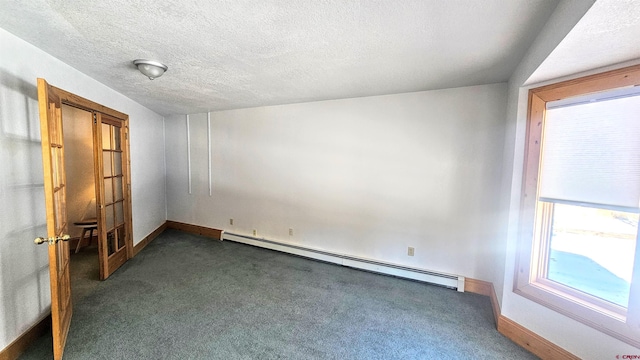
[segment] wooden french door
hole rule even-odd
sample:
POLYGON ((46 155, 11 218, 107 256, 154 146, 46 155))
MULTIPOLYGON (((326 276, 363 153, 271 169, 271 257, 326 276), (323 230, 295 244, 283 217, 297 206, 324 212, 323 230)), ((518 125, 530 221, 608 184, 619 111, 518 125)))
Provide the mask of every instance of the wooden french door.
POLYGON ((133 254, 130 227, 130 214, 128 186, 128 157, 124 147, 127 142, 127 129, 123 120, 97 112, 94 118, 94 142, 96 149, 98 168, 96 172, 96 183, 98 190, 98 207, 99 231, 103 240, 99 245, 100 273, 101 279, 105 279, 127 261, 133 254))
POLYGON ((72 313, 70 278, 70 255, 66 205, 67 193, 64 154, 62 111, 62 103, 94 113, 93 141, 94 145, 94 162, 96 178, 96 199, 98 199, 99 256, 101 279, 105 279, 133 255, 131 211, 129 144, 128 135, 128 116, 124 114, 50 85, 43 79, 37 79, 41 133, 47 236, 35 239, 36 244, 48 244, 51 297, 52 332, 54 360, 62 359, 71 321, 72 313))
POLYGON ((45 202, 47 230, 47 237, 35 239, 36 244, 48 243, 51 298, 51 310, 54 360, 62 358, 71 320, 72 312, 69 263, 70 255, 67 231, 66 200, 66 179, 64 163, 64 155, 61 100, 55 88, 46 83, 45 79, 38 79, 38 97, 40 118, 44 180, 45 202))

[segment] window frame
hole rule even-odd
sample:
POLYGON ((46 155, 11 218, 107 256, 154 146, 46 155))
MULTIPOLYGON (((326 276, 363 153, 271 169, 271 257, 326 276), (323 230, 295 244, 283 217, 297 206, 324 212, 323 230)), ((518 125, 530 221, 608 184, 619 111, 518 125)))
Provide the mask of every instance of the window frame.
MULTIPOLYGON (((538 206, 539 176, 544 124, 547 102, 626 87, 640 85, 640 65, 628 67, 530 89, 528 95, 527 131, 526 136, 521 197, 519 238, 514 280, 514 292, 533 301, 574 319, 627 343, 640 348, 640 282, 635 275, 631 285, 628 308, 624 308, 606 301, 544 278, 540 274, 546 276, 549 234, 541 234, 551 229, 550 222, 552 218, 554 204, 539 202, 543 205, 538 206)), ((640 236, 636 235, 636 250, 633 274, 640 276, 640 236)))

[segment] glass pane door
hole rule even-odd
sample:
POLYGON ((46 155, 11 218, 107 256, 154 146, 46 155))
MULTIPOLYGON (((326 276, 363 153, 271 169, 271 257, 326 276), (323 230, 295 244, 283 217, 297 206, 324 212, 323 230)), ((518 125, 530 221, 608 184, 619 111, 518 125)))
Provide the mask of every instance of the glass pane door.
POLYGON ((114 271, 126 261, 127 229, 125 212, 126 206, 126 183, 123 169, 124 163, 124 134, 122 122, 117 119, 113 119, 101 113, 100 127, 102 170, 101 176, 102 206, 104 214, 103 236, 105 244, 101 247, 104 254, 101 258, 101 262, 105 262, 104 266, 106 277, 114 271))

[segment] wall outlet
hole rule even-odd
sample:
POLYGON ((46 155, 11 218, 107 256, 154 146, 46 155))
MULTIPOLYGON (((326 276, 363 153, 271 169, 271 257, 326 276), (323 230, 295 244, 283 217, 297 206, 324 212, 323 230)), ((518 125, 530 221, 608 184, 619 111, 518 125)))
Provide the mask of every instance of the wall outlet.
POLYGON ((414 256, 415 251, 414 247, 408 247, 408 251, 407 252, 408 256, 414 256))
POLYGON ((293 228, 289 228, 289 236, 293 236, 293 228))
POLYGON ((254 229, 252 230, 252 234, 254 237, 257 236, 257 231, 258 230, 254 229))
POLYGON ((229 219, 229 224, 232 225, 234 225, 234 219, 232 218, 229 219))

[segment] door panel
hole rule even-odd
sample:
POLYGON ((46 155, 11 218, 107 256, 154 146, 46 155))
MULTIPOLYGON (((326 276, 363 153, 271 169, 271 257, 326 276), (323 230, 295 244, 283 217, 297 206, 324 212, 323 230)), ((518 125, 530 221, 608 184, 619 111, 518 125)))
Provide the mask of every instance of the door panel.
POLYGON ((61 101, 54 88, 48 85, 44 79, 38 79, 38 97, 40 117, 44 180, 45 202, 47 226, 47 239, 40 238, 36 239, 36 243, 48 243, 51 298, 51 307, 54 359, 61 359, 63 354, 72 314, 69 263, 69 242, 60 240, 68 240, 66 218, 66 178, 64 169, 64 154, 62 120, 61 101))
POLYGON ((100 216, 102 225, 99 230, 104 240, 99 249, 99 255, 101 266, 101 278, 105 279, 122 265, 131 255, 128 249, 129 226, 125 212, 127 209, 128 193, 125 188, 126 184, 122 145, 125 141, 122 121, 103 114, 97 113, 96 136, 100 141, 98 145, 98 154, 99 172, 97 182, 100 186, 100 216))

